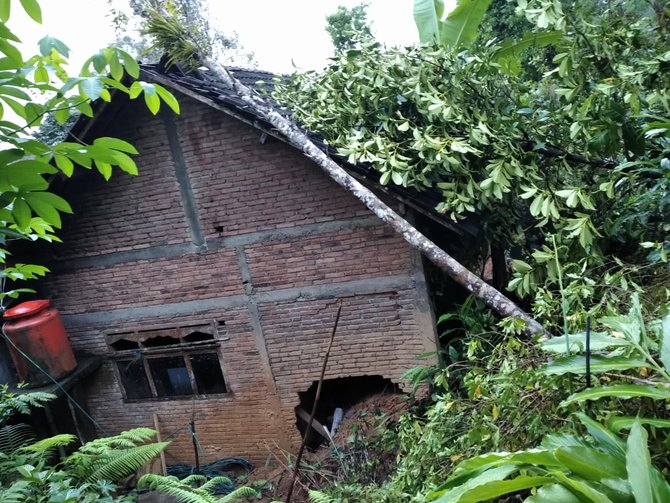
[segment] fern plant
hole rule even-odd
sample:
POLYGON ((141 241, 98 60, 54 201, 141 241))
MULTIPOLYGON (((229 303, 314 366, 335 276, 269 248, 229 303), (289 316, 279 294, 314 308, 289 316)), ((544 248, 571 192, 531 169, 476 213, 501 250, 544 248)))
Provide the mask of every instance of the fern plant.
POLYGON ((145 444, 155 436, 156 432, 148 428, 136 428, 121 433, 115 436, 97 439, 85 444, 78 450, 64 460, 63 465, 76 479, 82 482, 93 482, 99 480, 107 480, 115 482, 129 476, 160 453, 170 443, 164 442, 145 444))
POLYGON ((8 454, 18 449, 35 441, 35 435, 32 429, 28 424, 20 424, 6 425, 0 428, 0 453, 8 454))
POLYGON ((31 409, 41 407, 48 401, 55 399, 55 395, 43 392, 34 392, 19 394, 9 391, 9 386, 6 384, 0 384, 0 425, 4 424, 15 414, 30 414, 31 409))
POLYGON ((153 474, 146 474, 138 481, 138 488, 148 488, 168 495, 181 503, 231 503, 242 499, 259 497, 258 491, 250 487, 242 486, 222 497, 215 496, 212 492, 221 484, 231 485, 232 481, 226 477, 220 476, 207 480, 204 476, 195 474, 181 480, 174 476, 165 476, 153 474))
POLYGON ((31 428, 24 424, 4 425, 15 413, 28 414, 32 408, 43 406, 53 395, 42 393, 16 394, 8 391, 8 387, 4 384, 0 389, 0 501, 7 503, 29 502, 34 503, 72 502, 83 503, 129 503, 133 499, 123 496, 118 496, 116 482, 130 475, 160 453, 169 443, 148 443, 155 435, 155 431, 147 428, 139 428, 123 432, 116 436, 98 439, 85 444, 58 464, 53 464, 57 448, 71 445, 76 439, 74 435, 63 434, 36 441, 31 428))

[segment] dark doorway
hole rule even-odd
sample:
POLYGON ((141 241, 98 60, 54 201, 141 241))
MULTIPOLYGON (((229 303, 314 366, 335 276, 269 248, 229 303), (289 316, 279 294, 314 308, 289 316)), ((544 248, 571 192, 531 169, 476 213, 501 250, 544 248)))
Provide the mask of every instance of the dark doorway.
MULTIPOLYGON (((333 417, 335 411, 338 407, 345 412, 357 403, 372 395, 399 392, 399 387, 389 379, 376 375, 374 376, 363 376, 329 379, 323 382, 321 394, 315 418, 320 424, 332 431, 333 417)), ((300 404, 296 409, 296 423, 302 437, 304 436, 307 424, 306 416, 311 412, 314 402, 318 381, 314 381, 306 391, 298 393, 300 400, 300 404)), ((312 450, 317 448, 326 441, 323 435, 313 430, 310 434, 307 446, 312 450)))

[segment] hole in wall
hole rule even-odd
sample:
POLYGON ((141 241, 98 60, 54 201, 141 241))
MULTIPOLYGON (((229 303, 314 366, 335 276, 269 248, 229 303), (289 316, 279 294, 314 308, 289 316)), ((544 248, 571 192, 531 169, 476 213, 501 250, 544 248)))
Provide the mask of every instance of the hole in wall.
POLYGON ((210 333, 206 333, 199 331, 195 331, 183 337, 183 341, 191 343, 196 342, 202 342, 210 340, 214 340, 214 335, 210 333))
POLYGON ((144 346, 149 348, 154 347, 158 347, 176 345, 180 342, 178 338, 167 336, 156 336, 158 337, 153 337, 146 340, 143 343, 144 346))
POLYGON ((120 339, 109 345, 115 350, 118 351, 128 350, 139 349, 139 345, 138 342, 126 339, 120 339))
MULTIPOLYGON (((359 376, 324 380, 317 410, 315 416, 315 420, 332 432, 334 418, 339 407, 345 415, 348 409, 370 396, 385 393, 396 393, 400 391, 398 385, 394 384, 391 380, 378 375, 371 376, 359 376)), ((306 391, 298 393, 300 404, 295 408, 296 414, 296 424, 302 438, 304 436, 309 416, 313 407, 318 381, 314 381, 306 391)), ((313 429, 309 436, 307 447, 312 450, 316 449, 326 441, 323 435, 313 429)))

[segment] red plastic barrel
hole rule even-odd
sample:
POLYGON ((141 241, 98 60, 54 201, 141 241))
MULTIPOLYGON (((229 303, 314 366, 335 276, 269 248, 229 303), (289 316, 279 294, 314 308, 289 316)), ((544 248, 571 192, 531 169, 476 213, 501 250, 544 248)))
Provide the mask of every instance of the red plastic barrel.
MULTIPOLYGON (((76 361, 62 322, 57 310, 51 306, 49 300, 35 300, 22 303, 4 312, 4 331, 12 343, 55 379, 62 378, 76 368, 76 361)), ((31 386, 39 386, 51 382, 48 377, 31 363, 10 344, 7 344, 20 381, 24 381, 31 386)))

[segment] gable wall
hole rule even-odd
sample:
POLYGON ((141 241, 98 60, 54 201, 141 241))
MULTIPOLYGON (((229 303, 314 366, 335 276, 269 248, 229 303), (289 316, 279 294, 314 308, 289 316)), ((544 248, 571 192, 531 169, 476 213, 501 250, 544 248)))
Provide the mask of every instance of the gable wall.
POLYGON ((137 425, 152 426, 152 413, 158 415, 163 437, 173 434, 167 462, 193 462, 192 438, 185 429, 195 406, 196 429, 210 461, 227 456, 244 456, 263 463, 274 441, 287 449, 299 443, 294 412, 299 395, 317 379, 339 298, 344 306, 326 378, 379 374, 398 383, 401 372, 416 365, 415 355, 434 348, 434 330, 419 257, 394 233, 344 190, 338 187, 300 153, 272 138, 262 145, 259 131, 191 99, 181 96, 182 115, 152 117, 141 108, 130 110, 118 120, 119 133, 140 149, 138 178, 116 172, 108 184, 93 175, 71 182, 68 195, 77 215, 65 221, 64 244, 55 248, 52 270, 43 291, 61 311, 75 349, 109 355, 104 334, 150 326, 214 320, 226 322, 219 334, 220 352, 230 393, 194 399, 124 401, 109 359, 88 386, 90 410, 108 434, 137 425))

